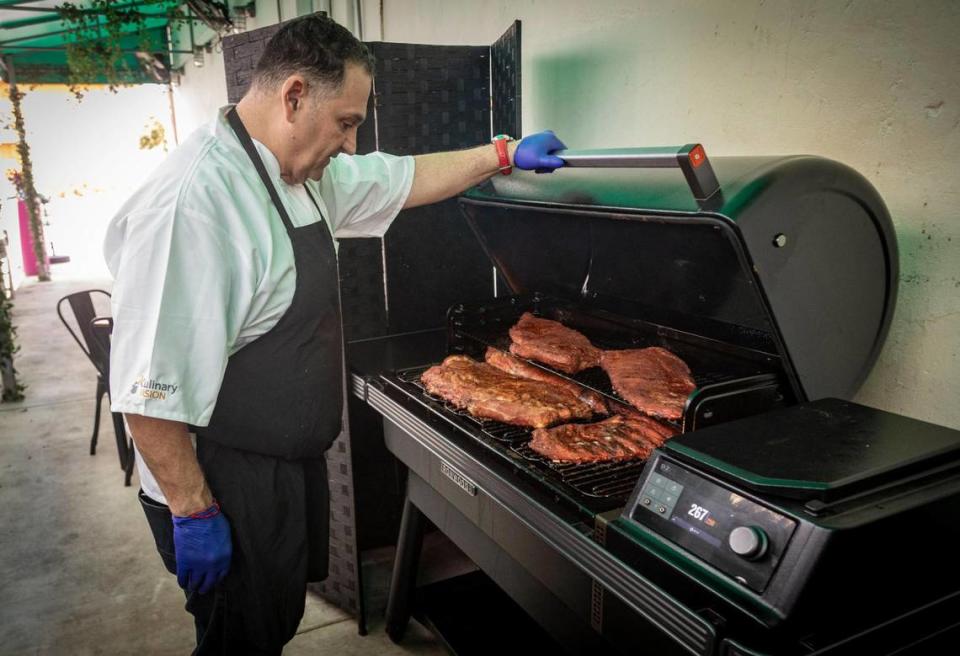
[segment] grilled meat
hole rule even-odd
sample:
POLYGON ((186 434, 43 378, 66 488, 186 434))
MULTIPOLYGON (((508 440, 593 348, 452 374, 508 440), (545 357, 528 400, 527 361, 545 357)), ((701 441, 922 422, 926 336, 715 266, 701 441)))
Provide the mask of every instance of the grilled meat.
POLYGON ((600 364, 609 376, 614 390, 635 407, 644 413, 673 420, 681 418, 686 400, 696 387, 689 368, 682 360, 668 350, 658 347, 652 348, 603 351, 600 364))
POLYGON ((644 414, 639 411, 632 406, 614 401, 607 404, 610 412, 615 415, 619 415, 631 421, 641 423, 647 426, 648 428, 661 436, 663 441, 678 434, 678 429, 664 422, 659 421, 644 414))
POLYGON ((572 374, 600 364, 600 350, 593 346, 584 335, 555 321, 539 318, 529 313, 524 313, 516 324, 509 331, 512 342, 509 350, 515 355, 540 362, 565 373, 572 374))
POLYGON ((608 414, 607 405, 602 395, 596 392, 565 378, 551 373, 541 368, 492 347, 488 347, 485 356, 485 361, 492 366, 502 371, 522 378, 541 381, 567 389, 580 399, 591 407, 595 414, 608 414))
POLYGON ((421 379, 427 391, 448 401, 455 406, 466 410, 474 417, 499 421, 504 423, 535 428, 541 428, 565 421, 588 418, 592 415, 591 408, 570 391, 554 384, 517 377, 463 355, 453 355, 446 358, 441 365, 432 367, 422 374, 421 379))
POLYGON ((551 428, 534 430, 532 439, 529 445, 534 451, 551 460, 572 463, 581 463, 611 461, 631 459, 644 459, 667 439, 652 420, 640 421, 616 415, 603 421, 589 424, 567 424, 551 428))

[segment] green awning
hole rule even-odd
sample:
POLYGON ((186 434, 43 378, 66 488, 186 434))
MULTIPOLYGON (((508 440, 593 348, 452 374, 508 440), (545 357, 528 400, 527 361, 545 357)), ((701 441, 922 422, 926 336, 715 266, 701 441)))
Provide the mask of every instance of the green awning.
POLYGON ((67 0, 0 0, 0 55, 15 68, 17 83, 103 83, 109 81, 102 75, 84 73, 72 76, 67 64, 67 47, 85 38, 84 43, 95 44, 117 43, 124 55, 117 68, 119 81, 127 83, 163 82, 169 74, 171 55, 190 54, 195 43, 172 46, 168 40, 169 11, 179 6, 188 18, 191 36, 194 22, 209 36, 208 26, 217 26, 222 29, 229 24, 227 3, 213 0, 108 0, 106 7, 103 0, 72 0, 73 5, 89 13, 100 26, 105 25, 107 11, 136 12, 143 21, 142 39, 135 26, 127 26, 118 40, 109 36, 103 29, 96 36, 82 35, 65 22, 57 9, 67 0))

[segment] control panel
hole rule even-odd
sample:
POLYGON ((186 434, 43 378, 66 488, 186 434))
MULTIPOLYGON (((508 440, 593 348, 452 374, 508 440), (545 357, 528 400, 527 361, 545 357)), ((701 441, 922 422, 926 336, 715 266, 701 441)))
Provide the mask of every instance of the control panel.
POLYGON ((796 521, 743 496, 659 453, 639 482, 623 514, 624 518, 642 525, 681 547, 756 592, 764 591, 796 527, 796 521))

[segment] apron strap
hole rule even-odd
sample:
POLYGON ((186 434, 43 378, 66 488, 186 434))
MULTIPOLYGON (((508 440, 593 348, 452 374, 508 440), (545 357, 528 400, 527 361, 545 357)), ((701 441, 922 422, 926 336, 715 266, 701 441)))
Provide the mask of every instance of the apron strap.
POLYGON ((236 134, 245 151, 252 162, 267 190, 273 203, 277 210, 289 235, 294 229, 292 222, 266 170, 263 162, 250 136, 242 122, 234 106, 227 112, 226 117, 230 125, 236 134))
POLYGON ((310 191, 308 186, 304 183, 304 190, 306 191, 307 195, 317 210, 319 215, 320 215, 321 219, 325 221, 325 218, 321 209, 319 205, 313 195, 310 191))

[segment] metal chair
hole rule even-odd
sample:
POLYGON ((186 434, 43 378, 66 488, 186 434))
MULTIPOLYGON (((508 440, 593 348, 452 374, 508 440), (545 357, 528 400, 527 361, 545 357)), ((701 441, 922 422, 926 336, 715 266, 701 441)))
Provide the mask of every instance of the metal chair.
MULTIPOLYGON (((90 455, 94 455, 96 451, 101 413, 102 398, 105 394, 110 400, 109 381, 110 337, 113 323, 111 317, 97 316, 94 301, 96 294, 110 299, 110 294, 104 290, 94 289, 74 293, 61 298, 57 304, 57 313, 66 328, 96 369, 97 373, 96 401, 94 423, 90 444, 90 455), (64 302, 69 305, 76 323, 76 330, 64 315, 64 302)), ((134 451, 132 441, 127 435, 122 415, 118 413, 111 413, 121 469, 125 472, 125 485, 129 486, 135 461, 134 451)))

